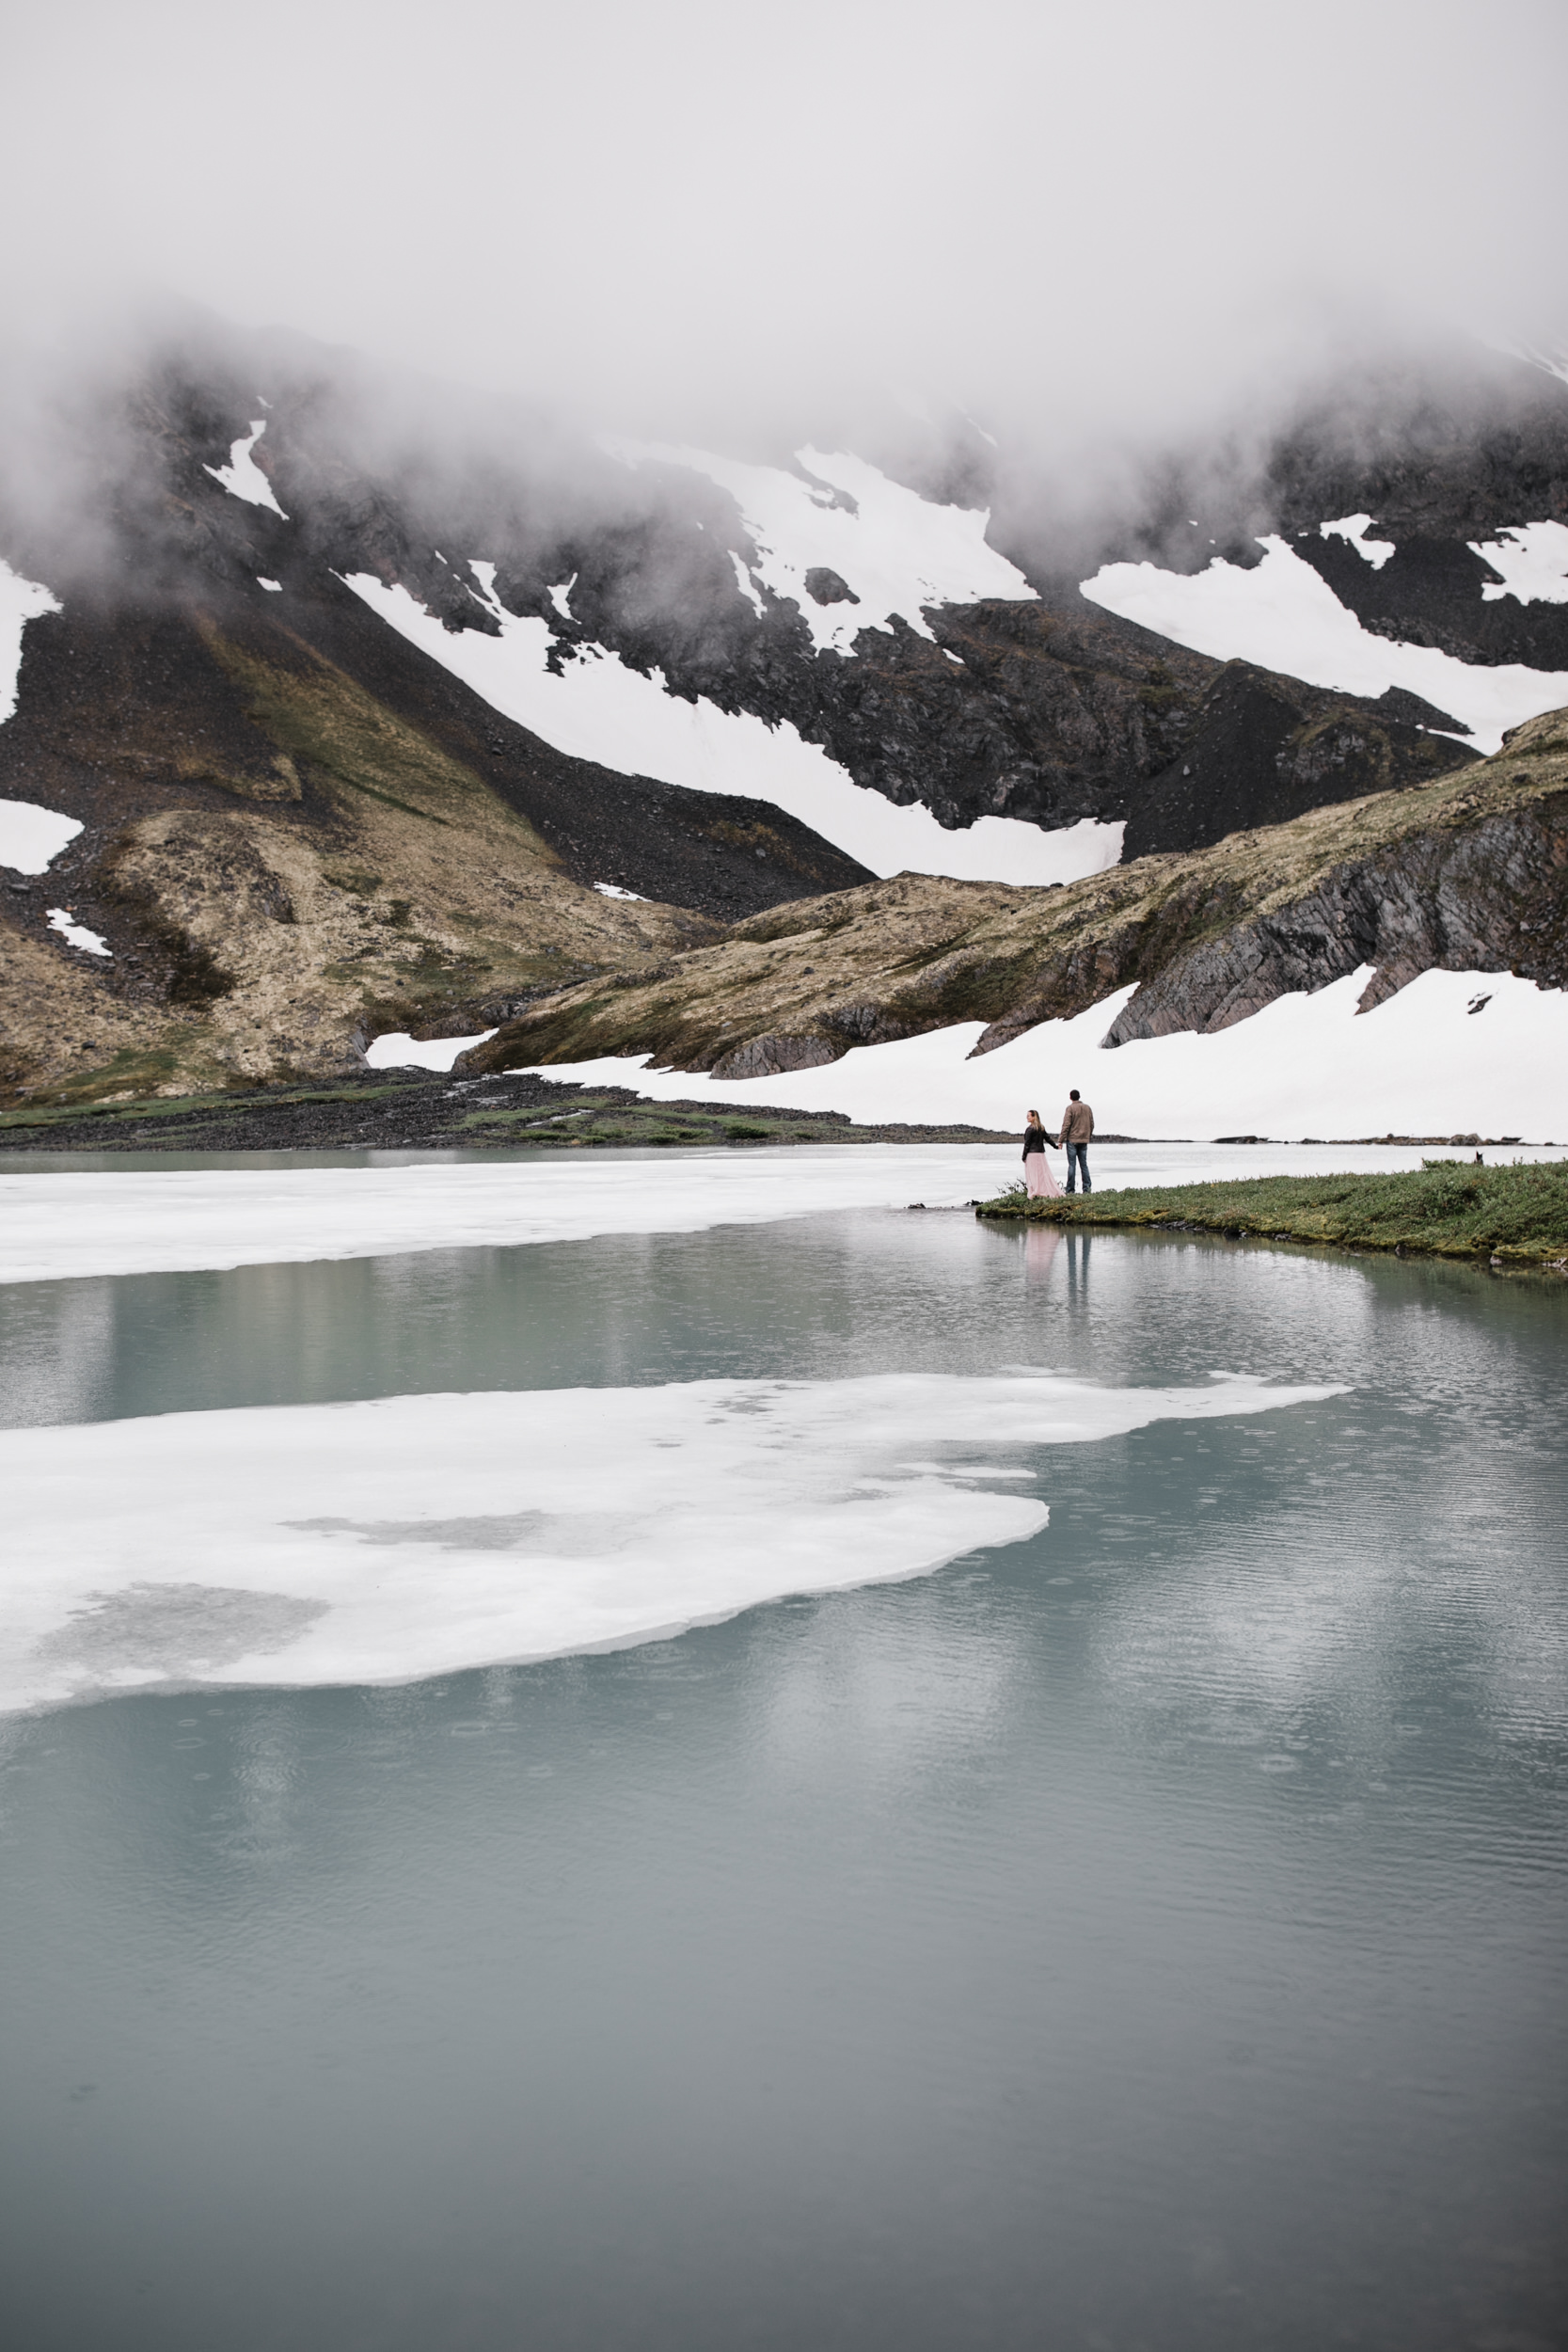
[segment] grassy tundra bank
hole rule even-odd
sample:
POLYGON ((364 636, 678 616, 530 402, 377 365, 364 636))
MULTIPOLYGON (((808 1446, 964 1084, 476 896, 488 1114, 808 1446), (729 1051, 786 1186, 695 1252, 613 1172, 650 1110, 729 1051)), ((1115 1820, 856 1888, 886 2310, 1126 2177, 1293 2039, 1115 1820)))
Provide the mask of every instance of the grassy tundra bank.
POLYGON ((1020 1185, 977 1208, 978 1216, 1087 1227, 1150 1227, 1332 1244, 1348 1248, 1420 1252, 1568 1272, 1568 1162, 1484 1167, 1456 1160, 1428 1160, 1419 1171, 1272 1178, 1104 1191, 1060 1199, 1028 1199, 1020 1185))

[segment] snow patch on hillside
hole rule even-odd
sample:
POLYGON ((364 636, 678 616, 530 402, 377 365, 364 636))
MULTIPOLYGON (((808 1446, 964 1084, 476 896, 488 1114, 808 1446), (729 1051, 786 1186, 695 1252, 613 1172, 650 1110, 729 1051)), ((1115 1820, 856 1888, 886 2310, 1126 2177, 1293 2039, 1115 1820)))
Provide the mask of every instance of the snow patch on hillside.
POLYGON ((1397 552, 1395 542, 1370 540, 1365 535, 1371 526, 1373 518, 1369 514, 1361 513, 1335 520, 1323 522, 1319 528, 1321 537, 1341 536, 1376 571, 1397 552))
POLYGON ((1482 584, 1482 600, 1495 601, 1511 595, 1523 604, 1533 601, 1568 602, 1568 526, 1553 521, 1539 521, 1501 531, 1496 542, 1467 543, 1472 550, 1503 577, 1500 581, 1482 584))
POLYGON ((47 910, 47 927, 62 935, 70 946, 83 952, 105 959, 112 959, 112 951, 101 935, 76 921, 71 910, 57 907, 47 910))
MULTIPOLYGON (((796 455, 808 479, 783 469, 744 463, 689 447, 613 441, 607 445, 628 465, 657 462, 702 474, 732 494, 757 549, 755 576, 779 598, 795 602, 809 627, 816 649, 851 654, 858 632, 869 628, 887 632, 895 616, 927 639, 934 638, 923 608, 996 598, 1036 601, 1026 577, 985 542, 990 512, 933 503, 851 454, 803 447, 796 455), (805 587, 806 573, 818 568, 837 572, 858 601, 819 605, 805 587)), ((750 590, 743 567, 736 564, 743 594, 750 590)))
POLYGON ((1054 833, 1017 820, 986 816, 964 832, 946 832, 925 806, 898 807, 879 794, 858 786, 843 768, 787 722, 773 728, 752 714, 725 712, 705 698, 690 702, 668 692, 659 670, 645 677, 601 646, 587 645, 552 674, 547 661, 554 642, 544 618, 509 613, 494 593, 494 564, 475 560, 476 595, 497 622, 500 634, 448 630, 406 591, 369 574, 346 575, 346 584, 389 625, 507 716, 563 753, 616 771, 704 791, 773 803, 881 877, 904 870, 1024 885, 1067 882, 1108 868, 1119 859, 1123 826, 1086 820, 1054 833))
POLYGON ((230 494, 249 503, 269 509, 284 520, 289 519, 277 501, 268 478, 256 464, 252 452, 265 430, 265 419, 253 421, 249 435, 236 439, 231 446, 229 466, 220 469, 207 466, 203 469, 230 494))
POLYGON ((369 1068, 379 1070, 418 1067, 436 1073, 450 1072, 458 1055, 496 1035, 494 1027, 470 1035, 435 1040, 416 1041, 409 1033, 384 1033, 373 1039, 366 1050, 365 1058, 369 1068))
POLYGON ((25 622, 45 613, 60 612, 63 608, 50 590, 17 574, 0 558, 0 723, 12 717, 15 709, 25 622))
POLYGON ((929 1574, 965 1551, 1025 1540, 1047 1525, 1049 1506, 1028 1488, 1060 1458, 1039 1451, 1124 1435, 1163 1421, 1210 1421, 1323 1400, 1344 1390, 1217 1375, 1195 1388, 1112 1387, 1018 1370, 965 1377, 912 1372, 840 1380, 716 1379, 665 1386, 399 1396, 356 1403, 208 1410, 0 1435, 9 1558, 0 1610, 0 1709, 14 1710, 173 1683, 185 1687, 359 1685, 656 1640, 782 1597, 929 1574))
POLYGON ((1091 1102, 1101 1129, 1134 1136, 1201 1138, 1250 1133, 1284 1137, 1478 1133, 1568 1142, 1568 995, 1505 974, 1426 972, 1370 1013, 1355 1011, 1371 974, 1370 966, 1314 993, 1289 993, 1243 1022, 1212 1034, 1183 1032, 1100 1051, 1104 1035, 1134 992, 1125 988, 1073 1019, 1045 1022, 996 1051, 970 1059, 984 1025, 968 1023, 887 1044, 852 1049, 835 1063, 793 1073, 731 1082, 650 1068, 647 1057, 606 1057, 572 1065, 518 1065, 553 1080, 629 1087, 653 1098, 842 1111, 863 1125, 911 1122, 1022 1129, 1028 1107, 1055 1122, 1073 1085, 1091 1102))
POLYGON ((41 875, 68 843, 84 830, 81 822, 61 813, 30 803, 14 800, 0 800, 0 866, 27 875, 41 875))
POLYGON ((1276 534, 1259 538, 1264 559, 1250 570, 1218 558, 1198 575, 1179 575, 1146 562, 1111 564, 1082 584, 1083 595, 1122 617, 1217 660, 1242 659, 1324 688, 1375 697, 1393 686, 1406 689, 1471 727, 1477 747, 1489 754, 1500 748, 1504 732, 1568 701, 1568 673, 1544 672, 1517 664, 1491 666, 1466 663, 1438 650, 1390 641, 1367 630, 1319 575, 1276 534))

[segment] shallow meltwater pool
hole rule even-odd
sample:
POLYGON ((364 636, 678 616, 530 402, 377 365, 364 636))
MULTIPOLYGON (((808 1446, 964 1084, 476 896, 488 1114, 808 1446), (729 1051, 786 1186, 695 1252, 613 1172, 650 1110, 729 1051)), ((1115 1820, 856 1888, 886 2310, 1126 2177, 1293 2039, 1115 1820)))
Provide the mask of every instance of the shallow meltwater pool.
POLYGON ((0 1595, 0 2310, 26 2352, 1542 2352, 1562 2342, 1568 1889, 1568 1285, 1183 1237, 1004 1232, 957 1213, 850 1208, 769 1224, 0 1287, 0 1449, 9 1562, 0 1595))

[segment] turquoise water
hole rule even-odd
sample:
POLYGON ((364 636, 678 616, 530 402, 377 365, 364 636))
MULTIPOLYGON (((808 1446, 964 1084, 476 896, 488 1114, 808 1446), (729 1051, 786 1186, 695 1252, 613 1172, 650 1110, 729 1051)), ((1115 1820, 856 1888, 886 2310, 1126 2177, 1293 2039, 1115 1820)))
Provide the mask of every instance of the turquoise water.
POLYGON ((12 1424, 428 1391, 1045 1365, 1118 1386, 1200 1381, 1215 1368, 1348 1387, 1328 1402, 1039 1450, 1046 1532, 915 1581, 788 1602, 636 1649, 372 1690, 173 1692, 11 1722, 0 1778, 4 2307, 27 2352, 300 2352, 966 2346, 1522 2352, 1560 2343, 1568 1860, 1568 1486, 1561 1437, 1564 1293, 1458 1269, 1166 1238, 998 1233, 961 1216, 864 1214, 702 1234, 21 1287, 0 1294, 0 1421, 12 1424))

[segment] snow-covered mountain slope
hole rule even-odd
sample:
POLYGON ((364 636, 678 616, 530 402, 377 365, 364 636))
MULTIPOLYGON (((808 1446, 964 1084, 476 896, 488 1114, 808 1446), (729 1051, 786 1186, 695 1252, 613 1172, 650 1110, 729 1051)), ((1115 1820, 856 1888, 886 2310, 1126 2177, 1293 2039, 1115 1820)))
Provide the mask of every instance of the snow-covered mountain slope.
MULTIPOLYGON (((1083 582, 1083 594, 1110 612, 1219 660, 1240 660, 1324 687, 1372 698, 1393 690, 1409 693, 1453 716, 1483 753, 1497 750, 1507 731, 1568 702, 1568 671, 1546 671, 1517 663, 1484 665, 1430 645, 1399 642, 1370 630, 1299 552, 1275 533, 1259 537, 1263 560, 1248 569, 1218 557, 1197 575, 1163 569, 1150 563, 1109 564, 1083 582)), ((1568 531, 1557 523, 1525 525, 1526 537, 1510 542, 1509 571, 1491 594, 1568 600, 1568 580, 1547 567, 1568 546, 1568 531)), ((1476 581, 1477 599, 1487 597, 1488 584, 1476 581)))
POLYGON ((42 613, 59 610, 58 602, 49 589, 20 575, 0 555, 0 723, 10 718, 15 709, 25 624, 42 613))
POLYGON ((1121 851, 1123 825, 1087 820, 1053 833, 1018 820, 986 816, 962 831, 947 831, 919 803, 902 807, 861 786, 817 744, 806 742, 790 720, 770 723, 747 710, 726 710, 707 697, 673 695, 657 668, 646 676, 601 645, 585 643, 552 662, 551 631, 542 616, 509 613, 494 592, 495 564, 475 559, 469 567, 497 632, 450 631, 402 586, 390 586, 365 573, 348 575, 345 583, 399 633, 473 688, 488 704, 565 754, 626 774, 649 776, 690 789, 761 801, 782 809, 877 875, 908 870, 1033 884, 1069 882, 1115 864, 1121 851))
POLYGON ((895 617, 934 643, 926 609, 1000 598, 1033 598, 1035 592, 1022 571, 987 543, 990 510, 938 503, 848 453, 800 448, 794 470, 745 463, 692 449, 615 442, 610 446, 629 464, 658 463, 705 476, 731 493, 756 552, 738 568, 741 590, 761 612, 761 600, 747 580, 794 604, 807 624, 815 648, 852 657, 863 629, 888 630, 895 617))
MULTIPOLYGON (((62 409, 56 495, 0 515, 0 703, 15 669, 14 712, 0 724, 0 801, 29 807, 0 908, 1 1042, 16 1085, 144 1083, 192 1083, 194 1073, 347 1068, 378 1030, 479 1035, 589 977, 635 988, 632 967, 766 913, 906 870, 942 886, 1085 889, 1121 859, 1194 850, 1370 795, 1437 793, 1525 711, 1568 698, 1568 604, 1558 596, 1568 469, 1568 388, 1536 371, 1355 425, 1309 419, 1236 482, 1226 453, 1205 462, 1201 496, 1160 460, 1131 507, 1059 528, 1050 500, 1020 502, 1018 466, 974 434, 927 465, 798 440, 796 453, 604 447, 569 428, 379 384, 327 354, 214 333, 202 351, 161 349, 128 379, 62 409)), ((849 990, 832 1052, 867 1038, 849 990)), ((1412 971, 1451 947, 1423 934, 1412 971)))

